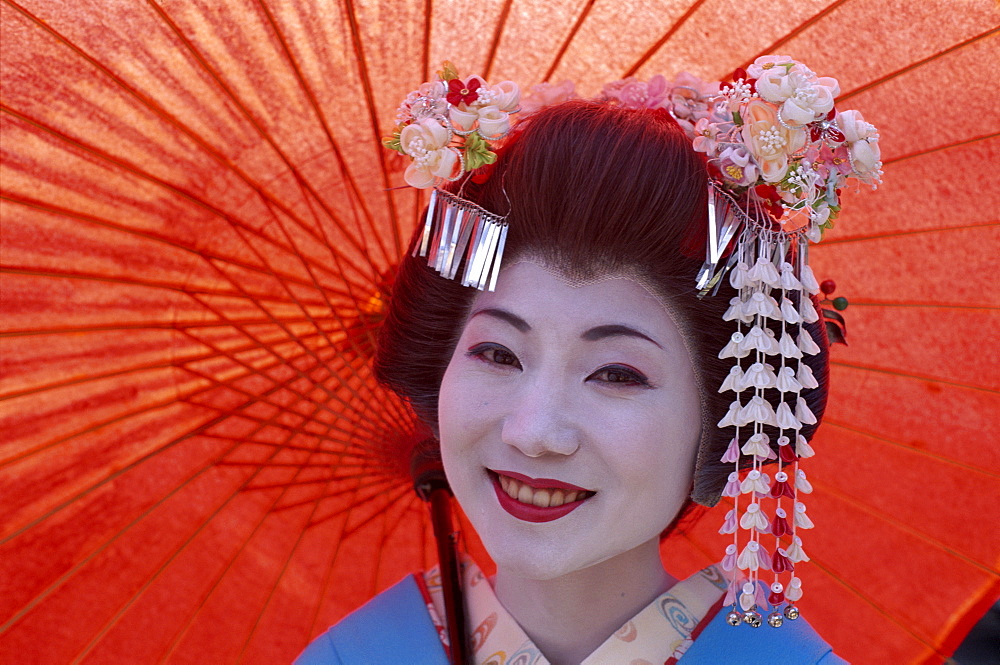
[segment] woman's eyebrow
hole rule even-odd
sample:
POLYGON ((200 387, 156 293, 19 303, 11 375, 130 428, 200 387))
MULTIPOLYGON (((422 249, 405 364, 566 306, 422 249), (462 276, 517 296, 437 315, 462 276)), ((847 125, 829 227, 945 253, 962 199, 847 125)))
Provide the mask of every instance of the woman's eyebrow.
POLYGON ((523 319, 516 315, 506 310, 498 308, 485 308, 476 311, 470 316, 470 320, 476 316, 483 314, 496 318, 509 324, 521 332, 525 333, 531 330, 531 326, 523 319))
POLYGON ((581 334, 581 338, 585 341, 597 341, 608 337, 623 336, 634 337, 646 340, 652 343, 662 349, 662 345, 647 335, 635 329, 625 325, 619 324, 608 324, 594 327, 581 334))

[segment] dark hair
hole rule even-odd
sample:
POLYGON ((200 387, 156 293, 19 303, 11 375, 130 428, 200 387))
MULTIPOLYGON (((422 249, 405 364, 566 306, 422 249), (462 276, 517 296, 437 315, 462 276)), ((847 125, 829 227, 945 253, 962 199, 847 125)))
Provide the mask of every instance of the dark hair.
MULTIPOLYGON (((522 121, 504 147, 485 183, 467 182, 461 195, 508 219, 509 231, 504 263, 523 258, 536 259, 577 279, 620 273, 637 279, 659 294, 683 334, 698 378, 703 412, 702 436, 693 499, 712 506, 717 500, 733 466, 719 462, 733 434, 717 427, 733 397, 717 392, 734 361, 717 359, 736 327, 722 318, 736 292, 725 282, 717 295, 699 299, 693 282, 703 260, 707 202, 707 167, 675 120, 666 111, 626 109, 603 103, 576 100, 544 109, 522 121)), ((375 362, 376 377, 410 402, 416 414, 436 431, 439 387, 476 291, 435 274, 423 259, 406 253, 395 280, 375 362)), ((826 399, 827 339, 821 323, 809 328, 822 352, 807 358, 820 387, 805 394, 811 409, 820 419, 826 399)), ((814 428, 805 428, 803 434, 809 438, 814 428)))

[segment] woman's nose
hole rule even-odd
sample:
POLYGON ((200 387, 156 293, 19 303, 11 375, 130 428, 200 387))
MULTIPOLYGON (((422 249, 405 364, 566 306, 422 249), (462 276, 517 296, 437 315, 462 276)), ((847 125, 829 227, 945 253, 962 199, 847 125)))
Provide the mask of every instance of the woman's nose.
POLYGON ((538 457, 550 454, 567 456, 572 454, 578 449, 580 435, 570 416, 568 391, 539 380, 525 383, 512 397, 511 407, 503 421, 501 437, 503 442, 516 448, 529 457, 538 457))

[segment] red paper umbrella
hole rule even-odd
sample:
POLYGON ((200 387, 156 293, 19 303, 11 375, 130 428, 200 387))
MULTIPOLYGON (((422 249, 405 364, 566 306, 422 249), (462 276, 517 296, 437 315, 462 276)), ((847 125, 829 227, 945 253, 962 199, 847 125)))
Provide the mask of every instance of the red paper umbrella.
MULTIPOLYGON (((840 106, 859 109, 881 128, 886 184, 875 194, 847 195, 845 214, 814 253, 816 272, 849 298, 850 346, 834 350, 832 401, 810 467, 815 488, 803 611, 842 655, 855 662, 941 662, 998 593, 1000 472, 995 268, 1000 194, 993 177, 1000 147, 994 88, 999 13, 990 2, 886 4, 883 0, 627 2, 570 0, 445 3, 360 0, 207 2, 3 0, 0 108, 3 243, 0 429, 0 661, 22 663, 287 662, 318 632, 406 573, 434 563, 425 510, 409 487, 408 450, 423 436, 405 407, 371 380, 370 354, 396 262, 415 223, 421 198, 401 185, 401 166, 378 142, 391 131, 397 101, 450 57, 463 71, 524 84, 573 79, 584 96, 621 76, 687 71, 714 80, 768 52, 787 53, 841 82, 840 106)), ((720 556, 712 513, 665 548, 680 574, 720 556)))

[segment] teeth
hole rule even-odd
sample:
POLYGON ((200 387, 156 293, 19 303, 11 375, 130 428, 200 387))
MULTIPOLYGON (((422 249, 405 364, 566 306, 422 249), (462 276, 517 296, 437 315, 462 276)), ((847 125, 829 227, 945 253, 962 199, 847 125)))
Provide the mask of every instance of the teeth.
POLYGON ((497 474, 502 489, 508 496, 522 503, 533 505, 537 507, 556 507, 588 497, 591 493, 578 491, 567 491, 559 489, 536 489, 506 476, 497 474))

